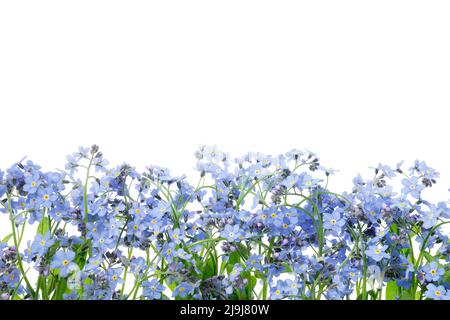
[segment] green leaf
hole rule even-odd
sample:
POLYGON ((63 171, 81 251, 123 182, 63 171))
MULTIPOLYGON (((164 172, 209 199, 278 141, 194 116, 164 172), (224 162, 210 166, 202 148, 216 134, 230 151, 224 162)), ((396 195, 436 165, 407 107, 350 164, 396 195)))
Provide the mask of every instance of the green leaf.
POLYGON ((4 243, 8 243, 8 242, 13 235, 12 233, 8 235, 0 242, 4 243))
POLYGON ((401 300, 414 300, 413 296, 407 291, 405 291, 401 294, 400 299, 401 300))
POLYGON ((428 263, 429 262, 430 262, 435 260, 433 256, 429 253, 425 251, 424 250, 423 255, 426 259, 428 263))
POLYGON ((397 300, 395 299, 396 295, 398 298, 399 294, 399 288, 396 283, 396 281, 390 281, 387 283, 386 290, 386 295, 385 293, 386 300, 397 300))
MULTIPOLYGON (((415 300, 423 300, 422 295, 422 294, 421 290, 418 290, 415 295, 415 300)), ((430 298, 425 298, 428 299, 430 298)))
POLYGON ((394 223, 392 223, 390 227, 390 229, 393 233, 398 234, 398 228, 396 224, 394 223))
POLYGON ((84 244, 80 244, 78 245, 74 245, 73 247, 76 253, 76 258, 75 256, 74 261, 82 271, 83 268, 86 263, 88 254, 89 246, 84 244))
POLYGON ((240 263, 240 256, 238 252, 236 251, 230 254, 228 261, 226 264, 226 268, 228 273, 229 273, 233 270, 233 266, 237 263, 240 263))
POLYGON ((37 229, 37 233, 43 235, 45 235, 49 229, 50 227, 50 219, 48 217, 44 217, 39 224, 37 229))
POLYGON ((377 300, 378 296, 377 297, 377 292, 373 291, 375 290, 372 290, 368 291, 368 296, 372 297, 371 298, 371 300, 377 300))
POLYGON ((59 278, 56 290, 56 293, 54 297, 54 300, 63 300, 63 294, 66 293, 67 287, 67 279, 65 278, 59 278))
POLYGON ((171 291, 174 291, 178 284, 174 281, 170 282, 167 280, 165 281, 167 285, 171 291))
POLYGON ((256 277, 250 275, 246 278, 248 279, 248 283, 245 289, 246 298, 250 300, 252 300, 253 290, 256 285, 257 281, 256 277))
POLYGON ((217 270, 216 265, 212 256, 211 257, 207 259, 203 265, 202 272, 202 279, 204 280, 212 277, 216 275, 217 274, 217 270))
POLYGON ((450 283, 450 270, 448 270, 444 273, 443 277, 443 281, 449 283, 450 283))
POLYGON ((85 285, 89 285, 88 286, 93 284, 93 280, 90 278, 88 276, 84 282, 85 285))

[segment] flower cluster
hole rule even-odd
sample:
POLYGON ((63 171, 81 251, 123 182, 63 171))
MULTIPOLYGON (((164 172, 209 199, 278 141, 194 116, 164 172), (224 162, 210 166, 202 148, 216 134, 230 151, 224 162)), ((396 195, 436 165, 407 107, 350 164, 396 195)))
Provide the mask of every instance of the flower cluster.
POLYGON ((439 174, 423 162, 417 161, 408 169, 378 165, 370 181, 357 176, 352 192, 336 193, 328 189, 328 181, 334 171, 321 165, 318 156, 312 153, 295 150, 277 156, 249 153, 235 160, 215 147, 201 146, 196 153, 199 181, 191 185, 185 176, 173 176, 167 168, 151 166, 141 173, 130 165, 110 166, 95 144, 89 148, 82 148, 68 157, 64 171, 45 172, 33 162, 23 160, 0 172, 0 233, 0 299, 350 299, 450 299, 449 232, 450 207, 448 202, 431 203, 423 198, 422 193, 435 184, 439 174))

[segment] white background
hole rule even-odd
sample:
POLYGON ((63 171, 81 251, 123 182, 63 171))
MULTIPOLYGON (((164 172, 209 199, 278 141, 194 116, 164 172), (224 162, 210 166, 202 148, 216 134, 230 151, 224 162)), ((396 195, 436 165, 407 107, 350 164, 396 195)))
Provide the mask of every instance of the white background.
POLYGON ((128 162, 142 168, 149 163, 172 167, 176 173, 191 172, 194 162, 193 153, 199 144, 214 144, 236 156, 248 150, 275 154, 294 148, 308 148, 320 155, 323 164, 341 170, 330 186, 350 188, 352 176, 381 161, 394 165, 401 160, 412 161, 422 159, 442 173, 434 195, 445 201, 450 183, 449 119, 450 85, 450 1, 210 1, 59 1, 0 1, 0 124, 1 132, 0 167, 4 168, 25 155, 49 169, 62 168, 67 154, 81 145, 99 144, 105 155, 113 163, 128 162))

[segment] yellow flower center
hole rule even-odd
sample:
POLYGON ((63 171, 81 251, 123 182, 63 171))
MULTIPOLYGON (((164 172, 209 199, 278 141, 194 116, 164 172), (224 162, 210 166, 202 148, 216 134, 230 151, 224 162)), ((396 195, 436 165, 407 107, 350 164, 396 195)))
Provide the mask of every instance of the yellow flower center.
POLYGON ((31 186, 34 187, 38 184, 37 183, 33 181, 32 183, 31 181, 31 186))
POLYGON ((65 267, 66 266, 70 263, 69 262, 66 258, 65 261, 64 259, 62 263, 65 267))
POLYGON ((435 269, 431 269, 433 270, 430 270, 430 272, 433 276, 434 275, 437 273, 435 269))
POLYGON ((440 290, 436 290, 435 293, 436 296, 441 296, 441 294, 442 294, 440 290))
POLYGON ((38 243, 42 246, 46 245, 45 244, 45 241, 43 240, 42 240, 38 243))
POLYGON ((46 193, 43 197, 44 200, 48 200, 49 199, 49 195, 47 194, 46 193))
POLYGON ((331 219, 330 223, 333 225, 337 224, 336 223, 336 220, 335 219, 331 219))

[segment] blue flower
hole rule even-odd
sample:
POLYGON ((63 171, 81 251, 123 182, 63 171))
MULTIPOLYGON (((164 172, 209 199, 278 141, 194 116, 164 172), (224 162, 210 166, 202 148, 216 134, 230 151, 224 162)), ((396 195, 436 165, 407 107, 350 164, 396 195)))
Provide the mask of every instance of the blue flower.
POLYGON ((442 286, 437 286, 433 284, 428 284, 427 287, 427 291, 425 292, 425 296, 432 299, 437 300, 449 300, 450 298, 446 289, 442 286))
POLYGON ((384 258, 389 258, 389 254, 384 251, 389 247, 386 245, 371 245, 367 251, 366 249, 366 254, 369 258, 370 257, 377 262, 381 261, 384 258))
POLYGON ((300 189, 309 188, 313 188, 317 186, 317 184, 322 180, 316 179, 315 179, 310 175, 306 173, 302 173, 300 179, 300 180, 297 184, 297 185, 300 189))
POLYGON ((173 292, 173 296, 176 297, 184 298, 193 293, 193 292, 195 288, 194 286, 186 282, 182 282, 177 286, 173 292))
POLYGON ((425 274, 425 279, 429 281, 439 281, 440 277, 445 273, 445 270, 439 266, 436 262, 435 263, 434 261, 429 264, 423 267, 423 269, 422 269, 425 274))
POLYGON ((234 282, 238 279, 241 274, 241 273, 243 270, 242 266, 239 264, 235 264, 233 267, 233 268, 230 273, 230 279, 233 283, 234 282))
POLYGON ((30 161, 22 160, 12 165, 6 172, 0 171, 0 210, 19 233, 3 232, 7 236, 0 243, 0 299, 23 298, 42 299, 40 289, 35 296, 29 286, 42 288, 43 282, 36 281, 37 275, 46 280, 51 273, 52 283, 47 281, 47 292, 52 298, 61 281, 67 281, 67 290, 63 294, 63 299, 216 299, 257 298, 269 295, 269 299, 343 299, 353 297, 357 286, 363 281, 380 288, 390 281, 405 290, 421 290, 427 299, 450 299, 450 285, 444 280, 450 245, 447 229, 437 226, 450 217, 449 201, 432 203, 423 198, 422 190, 435 184, 439 173, 417 160, 406 176, 399 164, 396 168, 378 164, 373 178, 365 180, 359 175, 353 181, 352 192, 340 194, 328 189, 327 181, 333 171, 322 166, 314 153, 295 150, 275 156, 249 152, 236 160, 214 147, 200 147, 196 154, 199 183, 192 186, 184 176, 173 176, 168 169, 152 166, 142 173, 126 163, 110 168, 96 145, 81 149, 69 156, 66 172, 43 172, 40 167, 30 161), (417 268, 411 258, 411 243, 431 254, 426 264, 417 268), (38 231, 49 230, 30 238, 24 230, 27 224, 43 221, 38 231), (134 286, 125 292, 117 289, 126 279, 134 282, 134 286), (19 253, 29 277, 25 280, 19 269, 19 253), (419 286, 413 286, 413 279, 417 279, 419 286))
POLYGON ((301 284, 298 279, 293 280, 289 279, 286 279, 285 281, 285 285, 284 289, 286 294, 289 295, 294 296, 298 295, 299 291, 301 288, 301 284))
POLYGON ((431 181, 439 177, 440 175, 436 170, 430 167, 423 161, 416 160, 413 167, 411 169, 412 173, 415 170, 422 174, 424 178, 431 181))
POLYGON ((179 228, 175 228, 177 229, 170 229, 168 232, 169 238, 177 244, 181 243, 181 241, 185 239, 185 237, 183 233, 181 232, 179 228))
POLYGON ((115 289, 117 285, 121 284, 123 283, 123 279, 121 277, 122 271, 123 273, 123 268, 111 268, 107 270, 107 273, 110 285, 112 289, 115 289))
POLYGON ((273 300, 280 300, 284 298, 286 291, 290 291, 291 288, 286 286, 286 282, 282 280, 278 280, 275 286, 271 287, 270 290, 270 299, 273 300))
POLYGON ((267 173, 266 169, 261 166, 260 164, 250 166, 247 170, 248 170, 248 175, 252 177, 261 179, 264 175, 268 174, 267 173))
POLYGON ((74 268, 76 265, 72 262, 75 257, 75 253, 74 252, 69 250, 70 251, 64 252, 66 251, 57 251, 50 265, 52 269, 59 269, 60 274, 62 277, 66 277, 70 272, 74 270, 74 268))
POLYGON ((14 269, 7 271, 9 272, 4 272, 0 277, 0 283, 3 283, 7 285, 9 289, 15 289, 21 278, 21 274, 19 270, 19 269, 14 268, 14 269))
POLYGON ((436 207, 436 206, 430 204, 429 206, 428 204, 429 210, 427 211, 420 211, 421 213, 421 219, 423 222, 423 228, 428 229, 432 228, 436 223, 439 217, 440 212, 436 207))
POLYGON ((96 255, 94 256, 89 258, 88 262, 85 267, 85 271, 87 271, 88 272, 97 270, 101 265, 103 261, 103 259, 101 255, 96 255))
POLYGON ((179 258, 187 261, 191 260, 192 256, 192 254, 187 253, 184 249, 180 248, 176 250, 175 255, 179 258))
POLYGON ((114 237, 110 236, 108 231, 105 229, 103 229, 97 233, 93 235, 93 244, 98 251, 103 252, 107 250, 108 249, 113 249, 116 244, 116 240, 114 237))
POLYGON ((247 270, 249 270, 253 268, 255 270, 261 271, 262 267, 261 263, 262 259, 263 259, 261 255, 258 255, 254 254, 250 256, 249 257, 245 263, 247 270))
POLYGON ((108 198, 104 197, 101 197, 95 201, 90 210, 89 214, 96 215, 99 217, 101 217, 105 216, 108 212, 108 198))
POLYGON ((222 237, 226 238, 228 240, 226 241, 232 242, 239 238, 240 232, 240 228, 238 224, 234 225, 231 225, 227 224, 221 233, 222 237))
POLYGON ((137 276, 141 274, 148 268, 145 259, 142 257, 138 257, 136 258, 131 258, 130 265, 130 270, 137 276))
POLYGON ((32 194, 36 193, 37 190, 41 184, 41 180, 39 174, 32 174, 34 175, 27 176, 25 179, 25 184, 23 188, 24 191, 28 192, 28 194, 32 194))
POLYGON ((161 253, 162 257, 166 259, 169 263, 173 262, 176 252, 175 247, 175 243, 171 242, 169 243, 165 243, 164 245, 161 253))
POLYGON ((344 218, 342 217, 343 209, 339 208, 336 208, 331 214, 327 213, 323 213, 324 228, 333 232, 337 234, 341 232, 343 227, 344 226, 346 222, 344 218))
POLYGON ((37 234, 32 244, 31 243, 31 248, 32 254, 34 254, 42 256, 46 253, 48 248, 53 245, 55 241, 51 239, 51 235, 48 231, 45 235, 37 234))
POLYGON ((130 213, 132 217, 136 217, 144 216, 146 212, 145 208, 140 206, 140 204, 138 203, 134 203, 132 208, 130 209, 130 213))
POLYGON ((412 177, 408 179, 406 178, 402 180, 403 187, 402 191, 405 195, 409 194, 413 197, 419 200, 421 191, 425 188, 425 186, 421 184, 419 184, 419 178, 417 177, 412 177))
POLYGON ((58 222, 64 219, 68 220, 68 219, 72 218, 70 210, 71 210, 70 203, 68 202, 57 202, 54 207, 51 208, 48 212, 49 216, 53 219, 58 222))
POLYGON ((45 189, 39 189, 38 192, 38 200, 41 205, 47 208, 51 208, 51 207, 58 197, 51 189, 47 188, 45 189))
POLYGON ((151 300, 156 299, 160 299, 162 294, 165 289, 165 286, 160 284, 158 280, 157 279, 153 279, 149 281, 145 281, 143 284, 143 296, 148 299, 151 300))
POLYGON ((63 299, 66 300, 79 300, 79 298, 80 294, 76 291, 78 290, 74 290, 68 294, 66 293, 63 294, 63 299))

